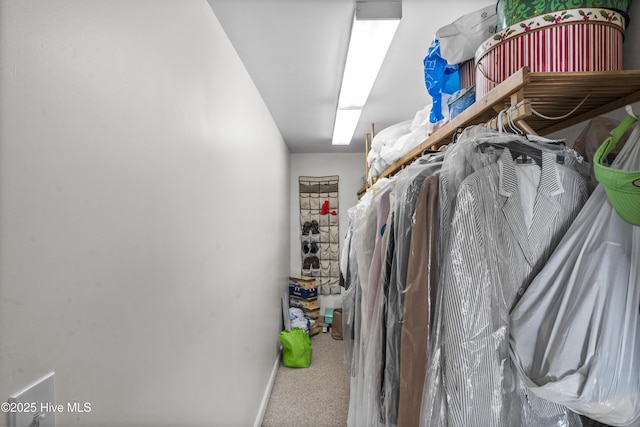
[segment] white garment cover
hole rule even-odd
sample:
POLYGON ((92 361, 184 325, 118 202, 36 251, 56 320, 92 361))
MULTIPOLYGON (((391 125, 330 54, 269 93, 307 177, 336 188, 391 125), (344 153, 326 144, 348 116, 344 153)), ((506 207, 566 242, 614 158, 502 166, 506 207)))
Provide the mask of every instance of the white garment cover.
MULTIPOLYGON (((529 389, 540 397, 565 405, 575 411, 603 423, 616 426, 640 426, 640 227, 631 225, 620 218, 609 202, 603 187, 599 185, 591 196, 543 269, 536 277, 512 312, 510 339, 511 357, 529 389)), ((640 141, 636 141, 636 151, 640 151, 640 141)), ((635 155, 636 167, 640 153, 635 155)))

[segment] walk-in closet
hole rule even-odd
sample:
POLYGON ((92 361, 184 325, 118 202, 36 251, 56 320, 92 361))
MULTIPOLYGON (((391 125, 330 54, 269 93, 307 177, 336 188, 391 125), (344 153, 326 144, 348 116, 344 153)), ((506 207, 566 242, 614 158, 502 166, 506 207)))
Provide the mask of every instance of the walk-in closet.
POLYGON ((61 427, 303 427, 577 427, 640 426, 640 2, 631 0, 266 0, 0 0, 0 426, 61 427))

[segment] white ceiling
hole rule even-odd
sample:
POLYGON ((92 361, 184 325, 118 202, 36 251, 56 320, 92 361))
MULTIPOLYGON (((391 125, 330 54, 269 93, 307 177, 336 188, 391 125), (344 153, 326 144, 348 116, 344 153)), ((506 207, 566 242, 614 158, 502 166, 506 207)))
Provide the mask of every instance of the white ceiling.
POLYGON ((363 112, 352 143, 348 146, 331 146, 331 140, 335 113, 355 4, 355 0, 207 0, 227 34, 261 94, 291 152, 296 153, 328 153, 365 152, 365 134, 371 132, 372 122, 377 132, 393 124, 412 119, 417 112, 431 102, 424 83, 423 59, 437 29, 465 14, 496 2, 471 0, 402 0, 403 17, 363 112))

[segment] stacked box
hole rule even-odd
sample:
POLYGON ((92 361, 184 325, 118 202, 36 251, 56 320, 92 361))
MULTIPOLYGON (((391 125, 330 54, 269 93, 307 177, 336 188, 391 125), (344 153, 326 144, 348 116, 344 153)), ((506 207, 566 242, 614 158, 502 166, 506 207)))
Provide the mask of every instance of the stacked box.
POLYGON ((290 296, 306 299, 314 298, 318 296, 317 287, 312 288, 308 288, 297 286, 290 284, 289 287, 289 292, 290 296))
POLYGON ((319 322, 321 321, 320 316, 320 308, 316 308, 318 309, 310 310, 303 310, 303 313, 306 318, 314 321, 319 322))
POLYGON ((322 327, 318 324, 316 324, 312 326, 309 331, 309 335, 312 336, 317 335, 322 329, 322 327))
POLYGON ((317 287, 316 278, 308 276, 290 276, 289 281, 290 286, 292 285, 296 287, 302 287, 308 289, 316 289, 317 287))
POLYGON ((310 319, 310 323, 309 334, 311 336, 313 336, 319 333, 322 329, 322 327, 318 319, 310 319))
POLYGON ((333 322, 333 317, 334 309, 332 308, 326 308, 325 311, 325 316, 324 314, 325 322, 326 324, 331 325, 333 322))
POLYGON ((473 104, 475 103, 475 86, 471 86, 464 89, 459 90, 452 95, 450 99, 447 103, 449 112, 449 120, 453 120, 461 113, 473 104))
POLYGON ((309 336, 315 335, 321 330, 320 321, 320 305, 318 299, 318 292, 315 277, 303 276, 290 276, 289 281, 289 306, 299 308, 302 310, 305 317, 310 320, 312 325, 309 330, 309 336))
POLYGON ((317 298, 306 299, 292 296, 290 299, 290 306, 299 308, 305 311, 310 311, 321 308, 318 301, 317 298))

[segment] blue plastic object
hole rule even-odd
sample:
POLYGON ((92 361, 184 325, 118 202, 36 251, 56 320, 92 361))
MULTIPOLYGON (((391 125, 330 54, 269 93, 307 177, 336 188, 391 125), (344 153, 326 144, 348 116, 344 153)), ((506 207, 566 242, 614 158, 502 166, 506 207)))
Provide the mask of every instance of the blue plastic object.
POLYGON ((441 57, 439 39, 434 39, 423 62, 424 64, 424 70, 425 82, 427 90, 432 99, 432 105, 429 119, 431 123, 436 123, 444 119, 442 112, 442 93, 452 94, 460 89, 459 65, 450 65, 445 59, 441 57))

